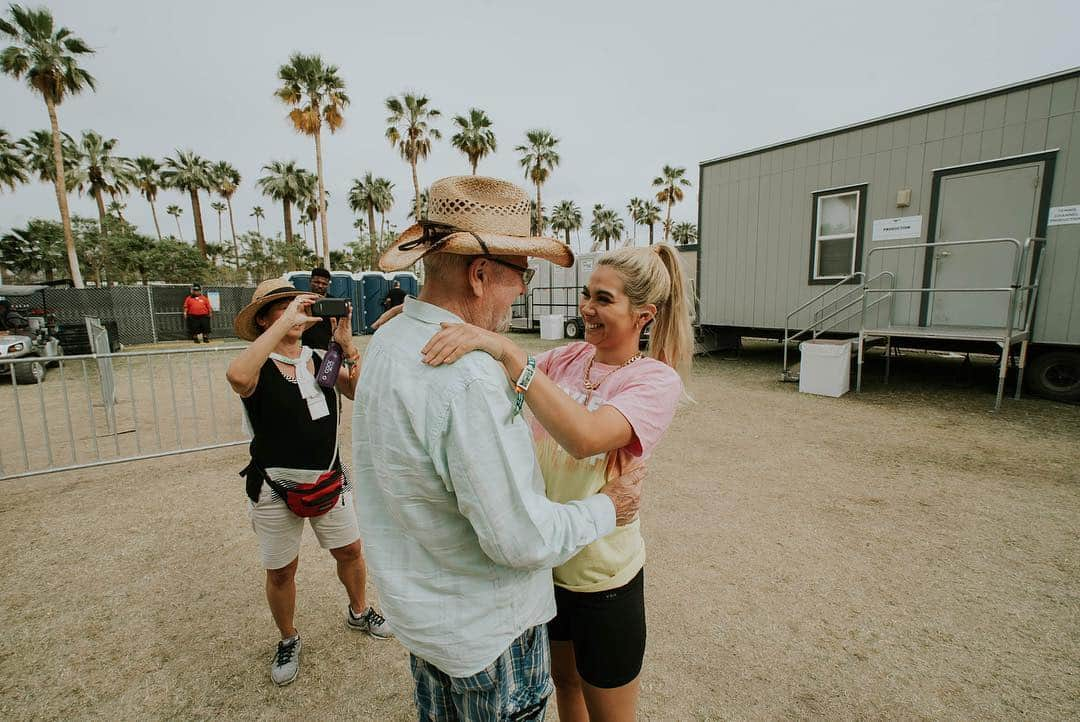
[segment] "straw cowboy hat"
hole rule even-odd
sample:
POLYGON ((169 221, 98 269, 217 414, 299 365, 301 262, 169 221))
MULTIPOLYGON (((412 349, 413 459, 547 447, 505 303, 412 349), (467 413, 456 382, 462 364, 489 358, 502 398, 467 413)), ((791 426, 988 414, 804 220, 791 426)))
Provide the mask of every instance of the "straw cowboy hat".
POLYGON ((260 335, 262 331, 258 326, 255 319, 259 312, 268 305, 283 299, 290 299, 309 292, 298 290, 283 279, 277 278, 263 281, 258 285, 253 294, 252 301, 237 314, 234 321, 234 329, 237 336, 245 341, 252 341, 260 335))
POLYGON ((513 255, 543 258, 563 267, 571 267, 574 261, 573 251, 565 244, 555 238, 531 236, 530 198, 524 190, 513 184, 499 179, 476 176, 454 176, 435 181, 429 189, 428 217, 404 231, 380 259, 379 266, 383 271, 395 271, 407 268, 429 253, 435 252, 465 255, 513 255))

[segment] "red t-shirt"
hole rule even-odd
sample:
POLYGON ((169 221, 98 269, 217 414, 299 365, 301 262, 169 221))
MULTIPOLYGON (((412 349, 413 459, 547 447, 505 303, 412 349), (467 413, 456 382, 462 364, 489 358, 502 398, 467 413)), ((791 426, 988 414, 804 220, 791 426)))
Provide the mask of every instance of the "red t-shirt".
POLYGON ((189 316, 193 316, 198 317, 211 315, 212 309, 209 299, 205 296, 201 295, 195 296, 189 295, 185 298, 183 306, 185 313, 189 316))

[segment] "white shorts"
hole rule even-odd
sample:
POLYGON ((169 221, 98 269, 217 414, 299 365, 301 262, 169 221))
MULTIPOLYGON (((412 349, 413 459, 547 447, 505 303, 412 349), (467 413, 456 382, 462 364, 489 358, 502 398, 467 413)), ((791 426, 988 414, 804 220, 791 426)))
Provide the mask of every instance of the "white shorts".
MULTIPOLYGON (((283 568, 292 562, 299 554, 305 518, 295 515, 280 498, 276 497, 264 482, 261 488, 258 503, 253 503, 248 498, 249 514, 253 529, 258 537, 261 561, 264 568, 269 570, 283 568)), ((342 494, 333 509, 319 516, 307 518, 322 548, 335 549, 347 546, 358 540, 360 536, 350 490, 342 494)))

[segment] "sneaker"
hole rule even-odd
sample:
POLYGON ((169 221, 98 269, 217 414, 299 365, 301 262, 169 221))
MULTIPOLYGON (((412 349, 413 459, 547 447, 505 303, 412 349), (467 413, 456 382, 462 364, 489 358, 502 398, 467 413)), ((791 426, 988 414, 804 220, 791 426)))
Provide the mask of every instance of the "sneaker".
POLYGON ((279 642, 271 665, 271 679, 277 686, 284 686, 289 684, 297 678, 299 670, 299 658, 301 650, 301 641, 298 634, 288 639, 279 642))
POLYGON ((362 613, 358 615, 353 612, 351 605, 347 609, 347 625, 352 629, 366 632, 375 639, 390 639, 392 635, 387 626, 385 618, 375 611, 373 607, 369 607, 362 613))

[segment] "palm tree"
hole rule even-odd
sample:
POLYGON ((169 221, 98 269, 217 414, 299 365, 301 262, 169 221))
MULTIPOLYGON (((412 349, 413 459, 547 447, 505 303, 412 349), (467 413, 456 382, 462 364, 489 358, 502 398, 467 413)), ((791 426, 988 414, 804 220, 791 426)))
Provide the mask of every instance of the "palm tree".
POLYGON ((350 189, 347 201, 350 208, 354 213, 366 213, 368 218, 368 224, 370 244, 370 257, 373 269, 378 257, 378 241, 375 223, 375 212, 385 207, 386 200, 385 195, 390 190, 382 183, 385 179, 375 178, 371 172, 367 172, 362 179, 355 179, 350 189))
POLYGON ((300 207, 301 212, 299 221, 301 228, 302 242, 306 250, 308 220, 304 207, 300 207))
POLYGON ((217 267, 219 259, 225 256, 226 252, 226 248, 223 244, 217 243, 207 243, 207 256, 212 266, 217 267))
POLYGON ((375 179, 376 187, 377 185, 376 202, 376 206, 375 210, 379 212, 380 216, 380 234, 385 233, 386 225, 386 216, 391 210, 395 200, 393 194, 393 184, 388 178, 380 177, 375 179))
POLYGON ((541 186, 548 178, 551 172, 560 162, 559 154, 554 150, 559 141, 549 131, 541 129, 533 129, 526 133, 527 144, 516 146, 515 150, 521 153, 520 164, 525 170, 525 177, 535 184, 536 192, 535 233, 543 233, 541 193, 541 186))
POLYGON ((8 186, 13 192, 18 184, 26 183, 28 179, 27 171, 25 162, 15 143, 11 141, 6 130, 0 129, 0 186, 8 186))
POLYGON ((539 226, 537 223, 536 201, 530 200, 530 222, 532 232, 536 235, 542 235, 549 222, 549 218, 542 207, 540 210, 539 219, 539 226))
MULTIPOLYGON (((21 154, 26 168, 32 175, 36 175, 42 182, 55 183, 56 178, 52 134, 49 130, 37 130, 31 132, 28 136, 19 140, 16 144, 21 154)), ((66 189, 69 194, 74 188, 72 180, 76 176, 79 163, 79 150, 70 135, 63 133, 61 140, 66 189)))
POLYGON ((412 221, 426 220, 428 216, 428 209, 429 189, 426 188, 421 191, 419 196, 414 196, 411 210, 407 217, 414 220, 412 221), (419 209, 419 215, 416 214, 419 209))
POLYGON ((315 174, 302 170, 302 195, 297 199, 296 204, 301 213, 301 223, 304 228, 304 240, 306 245, 306 228, 310 224, 312 232, 313 255, 317 258, 319 257, 318 246, 318 221, 319 217, 318 206, 318 180, 315 174))
POLYGON ((698 233, 696 224, 689 222, 682 222, 674 225, 671 232, 672 238, 677 244, 690 244, 696 242, 698 238, 698 233))
POLYGON ((261 236, 261 231, 259 221, 265 217, 265 213, 264 209, 260 206, 253 206, 250 216, 255 218, 257 230, 256 229, 257 234, 261 236))
POLYGON ((257 185, 265 196, 282 203, 286 242, 290 248, 295 243, 292 222, 291 207, 301 199, 305 190, 306 177, 309 173, 296 165, 295 161, 273 161, 263 167, 264 175, 257 181, 257 185))
POLYGON ((81 56, 95 53, 88 44, 64 27, 54 30, 54 21, 49 9, 30 9, 17 5, 10 5, 8 18, 0 19, 0 35, 14 43, 0 52, 0 70, 16 79, 26 78, 28 85, 44 99, 50 122, 54 166, 53 181, 62 224, 70 272, 76 288, 84 287, 78 259, 67 201, 67 186, 59 125, 56 109, 67 95, 75 95, 86 88, 95 89, 95 80, 89 73, 78 65, 81 56))
POLYGON ((362 179, 354 179, 347 198, 347 202, 351 210, 355 213, 367 213, 368 221, 371 263, 374 264, 377 256, 378 242, 375 227, 375 215, 378 205, 378 186, 376 180, 371 172, 367 172, 362 179))
POLYGON ((467 157, 471 166, 472 174, 476 175, 478 161, 497 150, 495 134, 492 129, 492 122, 483 110, 476 108, 469 108, 468 117, 458 115, 453 118, 453 122, 460 130, 451 137, 451 145, 467 157))
POLYGON ((553 230, 565 232, 565 243, 570 247, 570 232, 580 229, 582 224, 582 216, 580 208, 572 201, 560 201, 553 209, 551 219, 551 226, 553 230))
POLYGON ((107 212, 122 221, 124 220, 122 213, 127 206, 128 205, 117 200, 112 200, 107 207, 107 212))
POLYGON ((173 216, 176 222, 179 236, 181 241, 184 241, 182 230, 179 220, 179 218, 183 211, 181 207, 177 205, 168 205, 166 211, 167 214, 173 216))
POLYGON ((661 220, 661 208, 654 202, 646 200, 640 208, 639 214, 635 218, 635 223, 648 226, 649 230, 649 245, 654 245, 654 225, 661 220))
POLYGON ((590 228, 590 234, 594 240, 592 250, 596 250, 601 242, 605 243, 605 251, 610 250, 610 242, 621 238, 624 231, 624 223, 615 210, 604 208, 601 204, 596 204, 593 209, 593 218, 590 228))
POLYGON ((386 120, 388 125, 385 135, 391 145, 399 148, 402 157, 410 164, 414 189, 413 217, 418 219, 426 216, 421 207, 421 191, 416 168, 419 160, 426 159, 430 153, 432 140, 438 140, 442 137, 439 130, 430 126, 430 122, 442 117, 440 111, 428 107, 429 99, 425 96, 406 93, 400 97, 391 97, 386 99, 385 106, 390 113, 386 120))
POLYGON ((329 239, 326 212, 326 198, 322 157, 321 131, 324 121, 332 134, 341 127, 344 120, 342 111, 349 103, 344 82, 340 77, 336 66, 324 64, 321 56, 294 53, 287 64, 279 67, 278 76, 283 85, 274 94, 286 104, 293 107, 288 116, 297 132, 314 137, 316 150, 318 197, 318 212, 320 216, 323 236, 323 265, 329 270, 329 239))
POLYGON ((626 207, 633 226, 633 240, 636 246, 636 228, 640 223, 638 219, 642 213, 642 209, 646 201, 637 197, 631 199, 626 207))
POLYGON ((314 194, 307 199, 307 203, 304 209, 305 214, 312 229, 312 238, 313 254, 317 257, 319 256, 318 249, 318 207, 316 204, 317 201, 314 194))
POLYGON ((211 208, 218 214, 219 236, 218 244, 221 245, 223 240, 222 237, 223 233, 222 224, 222 213, 226 210, 226 206, 219 201, 211 202, 211 208))
POLYGON ((197 247, 205 259, 207 257, 206 242, 202 221, 199 191, 211 188, 210 162, 190 150, 184 151, 177 150, 175 158, 166 158, 161 175, 163 183, 169 187, 188 192, 190 196, 193 214, 197 247))
POLYGON ((605 241, 605 230, 603 224, 604 207, 599 203, 594 205, 592 212, 592 220, 589 229, 589 233, 593 240, 590 250, 595 251, 599 249, 599 244, 605 241))
POLYGON ((112 153, 118 141, 114 138, 107 139, 93 131, 84 131, 79 146, 79 158, 80 164, 70 182, 81 194, 85 189, 92 195, 97 205, 101 232, 106 233, 105 223, 106 211, 104 197, 106 193, 113 199, 128 192, 129 186, 135 179, 134 169, 130 160, 112 153))
POLYGON ((233 210, 231 204, 231 199, 237 190, 241 181, 241 175, 235 167, 224 161, 219 161, 212 166, 211 172, 216 192, 226 201, 233 245, 236 268, 239 269, 240 265, 239 247, 236 234, 233 210))
POLYGON ((159 241, 162 240, 160 228, 156 214, 155 202, 157 193, 161 184, 160 171, 160 165, 156 159, 148 156, 140 156, 133 160, 135 174, 134 179, 135 185, 150 205, 155 228, 159 241))
POLYGON ((684 193, 681 186, 690 186, 691 182, 683 177, 686 171, 685 167, 676 167, 664 165, 660 176, 655 178, 652 185, 661 189, 656 194, 657 201, 667 204, 667 214, 664 239, 666 242, 669 236, 672 206, 684 199, 684 193))
POLYGON ((608 237, 612 240, 617 241, 623 237, 625 232, 625 226, 623 220, 614 209, 609 209, 605 217, 604 222, 608 237))

